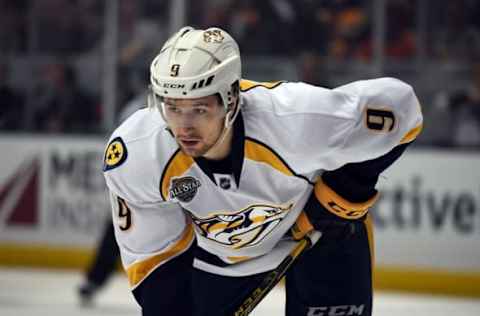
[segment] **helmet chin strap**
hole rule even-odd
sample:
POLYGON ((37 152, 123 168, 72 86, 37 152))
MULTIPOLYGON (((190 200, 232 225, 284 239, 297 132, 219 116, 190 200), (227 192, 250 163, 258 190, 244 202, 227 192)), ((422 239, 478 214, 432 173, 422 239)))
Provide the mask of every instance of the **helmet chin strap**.
POLYGON ((216 150, 218 149, 225 140, 228 133, 231 129, 231 126, 227 127, 224 126, 224 127, 220 135, 217 139, 215 143, 203 156, 207 158, 210 158, 215 151, 216 150))

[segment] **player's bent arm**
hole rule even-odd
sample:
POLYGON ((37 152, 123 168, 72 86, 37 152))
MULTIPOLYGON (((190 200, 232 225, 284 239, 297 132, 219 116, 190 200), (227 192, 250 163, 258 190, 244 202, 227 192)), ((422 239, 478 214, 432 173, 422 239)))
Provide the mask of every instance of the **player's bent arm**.
POLYGON ((335 170, 324 172, 315 184, 313 192, 306 204, 304 210, 310 222, 315 229, 322 232, 322 242, 326 243, 329 241, 339 241, 356 232, 366 218, 369 210, 378 199, 379 194, 375 188, 379 175, 398 159, 403 153, 409 144, 407 143, 398 145, 385 155, 367 161, 347 164, 335 170))
POLYGON ((156 269, 186 252, 190 247, 194 239, 193 227, 178 204, 165 202, 145 203, 131 202, 110 191, 110 198, 116 239, 120 249, 123 267, 126 271, 131 288, 134 289, 138 286, 156 269))
POLYGON ((355 224, 360 223, 364 220, 369 210, 378 198, 378 193, 375 188, 379 175, 391 165, 402 155, 406 148, 420 133, 423 119, 418 101, 412 87, 399 80, 391 78, 380 79, 358 82, 342 87, 343 91, 352 95, 356 98, 358 115, 359 119, 353 125, 344 143, 336 152, 336 159, 341 162, 341 167, 323 172, 315 185, 314 191, 305 208, 306 213, 314 226, 328 235, 328 231, 334 231, 333 235, 343 236, 345 231, 354 231, 355 224))

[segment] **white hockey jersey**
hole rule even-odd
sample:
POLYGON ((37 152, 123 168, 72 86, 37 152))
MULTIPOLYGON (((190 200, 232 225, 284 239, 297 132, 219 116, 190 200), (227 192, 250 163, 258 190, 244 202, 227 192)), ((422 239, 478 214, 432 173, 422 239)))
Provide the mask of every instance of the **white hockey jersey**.
POLYGON ((422 118, 420 107, 412 87, 392 77, 359 81, 331 90, 300 83, 284 82, 265 84, 241 80, 241 112, 234 124, 234 140, 229 160, 217 162, 186 156, 179 148, 158 111, 151 109, 138 110, 114 132, 106 151, 104 173, 111 196, 116 236, 131 285, 135 287, 154 269, 188 249, 195 235, 200 249, 194 263, 195 267, 212 273, 231 276, 251 275, 275 268, 291 249, 293 242, 284 237, 296 220, 312 191, 314 182, 323 171, 336 169, 347 163, 365 161, 384 155, 397 145, 413 141, 421 130, 422 118))

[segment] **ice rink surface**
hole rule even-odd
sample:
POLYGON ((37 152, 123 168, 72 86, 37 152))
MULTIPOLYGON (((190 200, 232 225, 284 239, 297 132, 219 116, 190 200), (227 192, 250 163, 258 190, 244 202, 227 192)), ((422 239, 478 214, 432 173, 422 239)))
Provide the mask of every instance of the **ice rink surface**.
MULTIPOLYGON (((78 300, 76 289, 82 278, 81 273, 64 270, 47 270, 0 268, 0 316, 54 316, 58 315, 67 316, 121 316, 140 315, 140 311, 129 292, 126 278, 118 273, 96 298, 94 306, 89 308, 81 307, 78 300)), ((480 300, 446 297, 379 292, 375 294, 374 311, 374 316, 480 316, 480 300)), ((281 289, 275 289, 256 309, 252 314, 256 316, 278 316, 283 315, 283 305, 284 299, 281 289)), ((174 312, 164 315, 175 315, 174 312)))

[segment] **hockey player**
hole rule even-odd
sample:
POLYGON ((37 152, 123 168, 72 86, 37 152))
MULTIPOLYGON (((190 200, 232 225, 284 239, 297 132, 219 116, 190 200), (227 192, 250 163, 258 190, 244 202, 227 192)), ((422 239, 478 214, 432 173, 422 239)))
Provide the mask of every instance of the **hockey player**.
POLYGON ((218 28, 201 30, 185 27, 171 37, 151 64, 151 91, 148 108, 135 113, 113 133, 105 155, 105 177, 111 193, 116 235, 133 292, 145 310, 156 303, 174 306, 166 315, 229 315, 270 269, 274 269, 288 253, 295 242, 291 229, 298 219, 308 219, 315 229, 322 232, 322 238, 302 256, 286 276, 286 315, 372 315, 372 273, 373 255, 371 227, 368 212, 380 194, 375 188, 379 175, 399 157, 420 132, 422 124, 421 109, 412 87, 397 79, 384 78, 354 82, 332 90, 301 83, 288 82, 260 83, 241 79, 241 60, 238 46, 228 33, 218 28), (193 269, 187 268, 194 252, 193 269), (194 296, 186 289, 190 282, 194 296), (198 245, 192 248, 193 234, 198 245))

